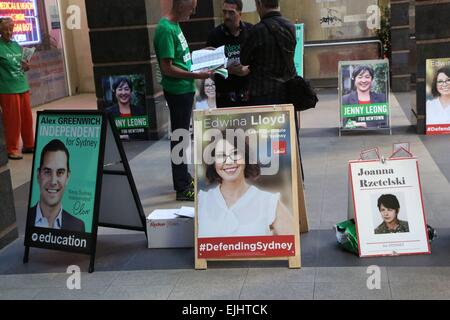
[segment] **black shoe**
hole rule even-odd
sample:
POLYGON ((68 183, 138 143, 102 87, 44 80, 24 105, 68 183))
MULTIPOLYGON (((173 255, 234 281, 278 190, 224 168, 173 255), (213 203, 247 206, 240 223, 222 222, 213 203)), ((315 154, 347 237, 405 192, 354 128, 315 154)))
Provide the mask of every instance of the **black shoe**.
POLYGON ((19 155, 20 154, 9 153, 8 156, 9 159, 12 160, 19 160, 23 159, 23 156, 19 155))
POLYGON ((23 148, 22 151, 23 154, 33 154, 34 152, 34 148, 23 148))
POLYGON ((193 189, 190 188, 186 190, 181 192, 182 191, 177 191, 176 196, 176 200, 179 201, 195 201, 195 193, 193 189))

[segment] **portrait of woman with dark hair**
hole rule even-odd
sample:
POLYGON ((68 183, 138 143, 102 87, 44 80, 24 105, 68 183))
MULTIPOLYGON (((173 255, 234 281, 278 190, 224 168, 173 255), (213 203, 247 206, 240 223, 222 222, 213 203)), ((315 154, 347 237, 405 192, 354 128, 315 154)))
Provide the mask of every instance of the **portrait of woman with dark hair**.
POLYGON ((432 85, 431 92, 434 99, 427 101, 426 108, 426 119, 427 125, 450 124, 450 67, 444 67, 439 69, 434 77, 432 85))
POLYGON ((292 215, 280 199, 280 193, 273 193, 261 190, 252 183, 259 178, 261 171, 259 164, 251 164, 250 157, 251 151, 247 142, 245 146, 245 151, 238 149, 236 141, 229 139, 223 134, 222 138, 216 139, 212 155, 214 160, 213 164, 206 165, 205 172, 207 184, 212 187, 207 191, 201 190, 198 196, 198 207, 199 211, 198 222, 199 230, 198 237, 219 237, 289 235, 294 234, 293 220, 292 215))
POLYGON ((391 194, 384 194, 378 198, 377 205, 380 214, 383 221, 375 230, 375 234, 401 233, 409 232, 409 225, 407 221, 403 221, 397 218, 400 210, 400 204, 396 196, 391 194))
POLYGON ((352 85, 352 92, 342 97, 342 105, 356 105, 369 104, 386 103, 386 95, 381 93, 377 93, 372 90, 372 86, 375 79, 375 74, 374 69, 369 66, 365 65, 359 65, 353 70, 351 79, 352 85))
POLYGON ((117 77, 114 81, 112 85, 112 98, 114 104, 110 107, 106 109, 106 112, 111 114, 116 117, 129 117, 139 115, 145 115, 145 108, 141 106, 134 105, 132 104, 133 90, 133 86, 131 80, 127 77, 117 77))

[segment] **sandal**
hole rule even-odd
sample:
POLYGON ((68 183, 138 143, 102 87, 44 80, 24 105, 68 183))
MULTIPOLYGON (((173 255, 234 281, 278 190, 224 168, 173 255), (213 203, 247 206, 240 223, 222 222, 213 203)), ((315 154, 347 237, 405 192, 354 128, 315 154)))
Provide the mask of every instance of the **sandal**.
POLYGON ((8 158, 12 160, 19 160, 23 159, 23 156, 19 155, 20 154, 16 154, 10 153, 12 154, 8 154, 8 158))

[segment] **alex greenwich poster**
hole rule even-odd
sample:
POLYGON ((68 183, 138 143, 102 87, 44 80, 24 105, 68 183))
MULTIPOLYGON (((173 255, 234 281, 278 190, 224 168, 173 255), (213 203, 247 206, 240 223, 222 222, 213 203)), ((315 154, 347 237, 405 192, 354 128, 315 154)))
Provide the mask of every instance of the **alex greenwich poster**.
POLYGON ((386 129, 390 128, 389 84, 389 66, 387 61, 383 60, 369 60, 367 61, 351 61, 339 63, 340 109, 341 119, 340 130, 357 130, 386 129))
POLYGON ((292 146, 296 132, 292 127, 292 111, 277 111, 273 108, 254 108, 248 109, 240 108, 215 110, 210 112, 194 111, 197 194, 197 259, 222 258, 267 257, 287 257, 296 255, 295 236, 298 225, 298 208, 294 208, 294 195, 293 177, 296 172, 293 167, 292 146))
POLYGON ((386 160, 385 164, 380 161, 354 161, 349 164, 357 230, 361 257, 418 254, 429 254, 430 250, 427 231, 417 159, 412 158, 386 160))
POLYGON ((426 61, 426 95, 427 99, 426 106, 426 131, 427 135, 433 135, 450 134, 450 58, 445 58, 443 59, 430 59, 426 61))
POLYGON ((115 124, 120 133, 122 139, 146 139, 148 135, 149 120, 146 108, 145 81, 144 75, 134 74, 128 75, 119 75, 109 76, 102 78, 105 111, 113 116, 115 120, 115 124))
POLYGON ((103 114, 39 113, 37 121, 36 138, 36 151, 34 157, 27 225, 26 242, 27 246, 82 252, 86 253, 90 252, 93 233, 96 233, 94 222, 97 191, 97 185, 102 136, 102 127, 104 123, 103 114))

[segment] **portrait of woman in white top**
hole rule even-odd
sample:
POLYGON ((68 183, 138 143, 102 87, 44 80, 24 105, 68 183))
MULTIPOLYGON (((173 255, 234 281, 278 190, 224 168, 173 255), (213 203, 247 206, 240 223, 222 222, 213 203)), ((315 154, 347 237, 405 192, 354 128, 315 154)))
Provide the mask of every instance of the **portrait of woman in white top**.
POLYGON ((206 178, 208 185, 212 187, 207 191, 200 190, 198 200, 199 216, 198 220, 199 232, 199 238, 212 237, 259 236, 284 235, 294 235, 293 220, 292 215, 280 199, 280 193, 273 193, 261 190, 250 183, 255 180, 262 174, 259 164, 250 164, 249 157, 250 151, 247 142, 245 146, 245 154, 239 151, 235 142, 222 138, 217 140, 213 151, 214 163, 206 166, 206 178))
POLYGON ((450 124, 450 67, 445 67, 438 70, 434 78, 432 85, 431 92, 433 96, 432 100, 427 101, 426 108, 426 121, 428 126, 429 125, 450 124))
POLYGON ((197 82, 198 89, 198 93, 197 100, 195 105, 195 109, 200 110, 213 109, 217 109, 216 102, 216 89, 214 79, 208 78, 197 82))

